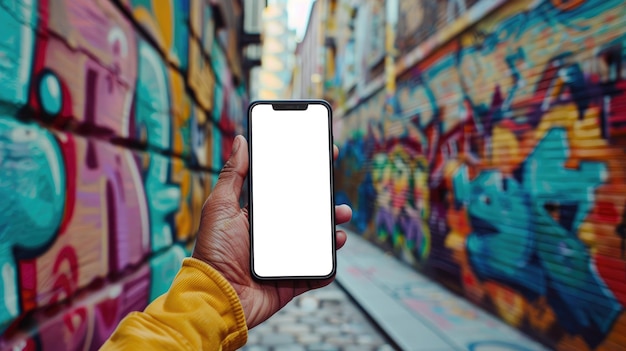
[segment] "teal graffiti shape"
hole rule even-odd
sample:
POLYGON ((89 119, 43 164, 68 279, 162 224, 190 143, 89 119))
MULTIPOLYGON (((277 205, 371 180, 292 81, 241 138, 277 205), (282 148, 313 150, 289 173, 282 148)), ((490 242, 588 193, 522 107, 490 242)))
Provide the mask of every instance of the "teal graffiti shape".
POLYGON ((17 270, 15 252, 23 253, 30 256, 44 249, 54 239, 62 220, 64 211, 66 186, 65 169, 61 152, 57 142, 51 133, 35 124, 24 124, 5 116, 0 116, 0 200, 0 283, 0 332, 20 313, 17 270))
POLYGON ((36 0, 29 1, 11 0, 0 0, 0 88, 0 114, 11 114, 26 103, 32 63, 35 34, 34 30, 37 19, 37 13, 36 0))
POLYGON ((566 131, 560 127, 550 130, 517 171, 515 177, 506 177, 496 170, 484 171, 470 182, 465 168, 455 175, 454 183, 457 206, 466 205, 473 232, 467 238, 466 244, 471 264, 476 274, 482 279, 502 282, 525 294, 530 299, 544 295, 556 314, 561 325, 570 333, 579 334, 593 347, 599 344, 620 312, 621 307, 614 295, 598 275, 588 249, 578 237, 579 227, 595 204, 595 189, 606 180, 606 166, 598 162, 581 162, 577 170, 565 167, 569 154, 569 147, 566 131))
POLYGON ((150 259, 151 280, 150 283, 150 293, 149 297, 151 301, 168 291, 168 290, 180 268, 183 260, 186 256, 185 250, 180 245, 173 245, 165 251, 150 259))
MULTIPOLYGON (((136 120, 137 127, 145 129, 148 144, 161 150, 169 150, 171 143, 171 120, 169 116, 170 109, 166 71, 160 55, 148 44, 140 41, 139 48, 139 71, 137 87, 136 120)), ((152 250, 157 251, 172 244, 174 235, 172 226, 169 217, 177 210, 181 195, 179 187, 169 183, 170 162, 168 158, 160 154, 155 153, 151 155, 144 182, 149 212, 152 250)))

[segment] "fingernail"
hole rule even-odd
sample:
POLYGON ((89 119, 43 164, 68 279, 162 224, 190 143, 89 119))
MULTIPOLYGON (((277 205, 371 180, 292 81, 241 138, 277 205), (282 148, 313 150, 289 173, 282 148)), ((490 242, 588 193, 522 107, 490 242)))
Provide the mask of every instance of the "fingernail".
POLYGON ((240 146, 241 142, 239 137, 235 137, 234 141, 233 142, 231 151, 231 155, 234 155, 238 150, 240 146))

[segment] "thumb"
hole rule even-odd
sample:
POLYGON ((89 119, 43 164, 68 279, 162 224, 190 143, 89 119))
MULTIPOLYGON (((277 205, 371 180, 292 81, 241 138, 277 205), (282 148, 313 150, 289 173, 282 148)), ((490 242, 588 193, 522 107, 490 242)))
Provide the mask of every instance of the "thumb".
POLYGON ((239 199, 244 180, 247 174, 249 165, 248 152, 248 145, 246 140, 243 136, 239 135, 234 138, 230 157, 225 164, 220 173, 216 184, 210 196, 220 203, 228 206, 233 205, 239 207, 239 199))

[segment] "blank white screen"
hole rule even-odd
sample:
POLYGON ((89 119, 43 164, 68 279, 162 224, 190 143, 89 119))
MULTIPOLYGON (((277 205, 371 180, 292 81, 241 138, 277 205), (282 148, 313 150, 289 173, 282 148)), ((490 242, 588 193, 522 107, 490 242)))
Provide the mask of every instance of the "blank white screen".
POLYGON ((251 131, 252 165, 252 204, 253 268, 256 274, 262 277, 297 277, 330 275, 333 268, 333 253, 334 227, 332 221, 330 157, 329 110, 322 104, 309 104, 307 110, 273 110, 272 104, 259 104, 252 108, 250 125, 251 131))

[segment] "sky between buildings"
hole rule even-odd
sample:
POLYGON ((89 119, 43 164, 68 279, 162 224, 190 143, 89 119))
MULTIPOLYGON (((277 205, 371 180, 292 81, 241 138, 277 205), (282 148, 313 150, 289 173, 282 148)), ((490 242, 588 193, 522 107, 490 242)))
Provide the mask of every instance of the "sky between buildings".
POLYGON ((311 8, 314 0, 268 0, 268 4, 283 3, 287 3, 288 17, 288 24, 289 28, 296 30, 296 37, 297 41, 301 41, 305 33, 306 28, 308 21, 311 8))

